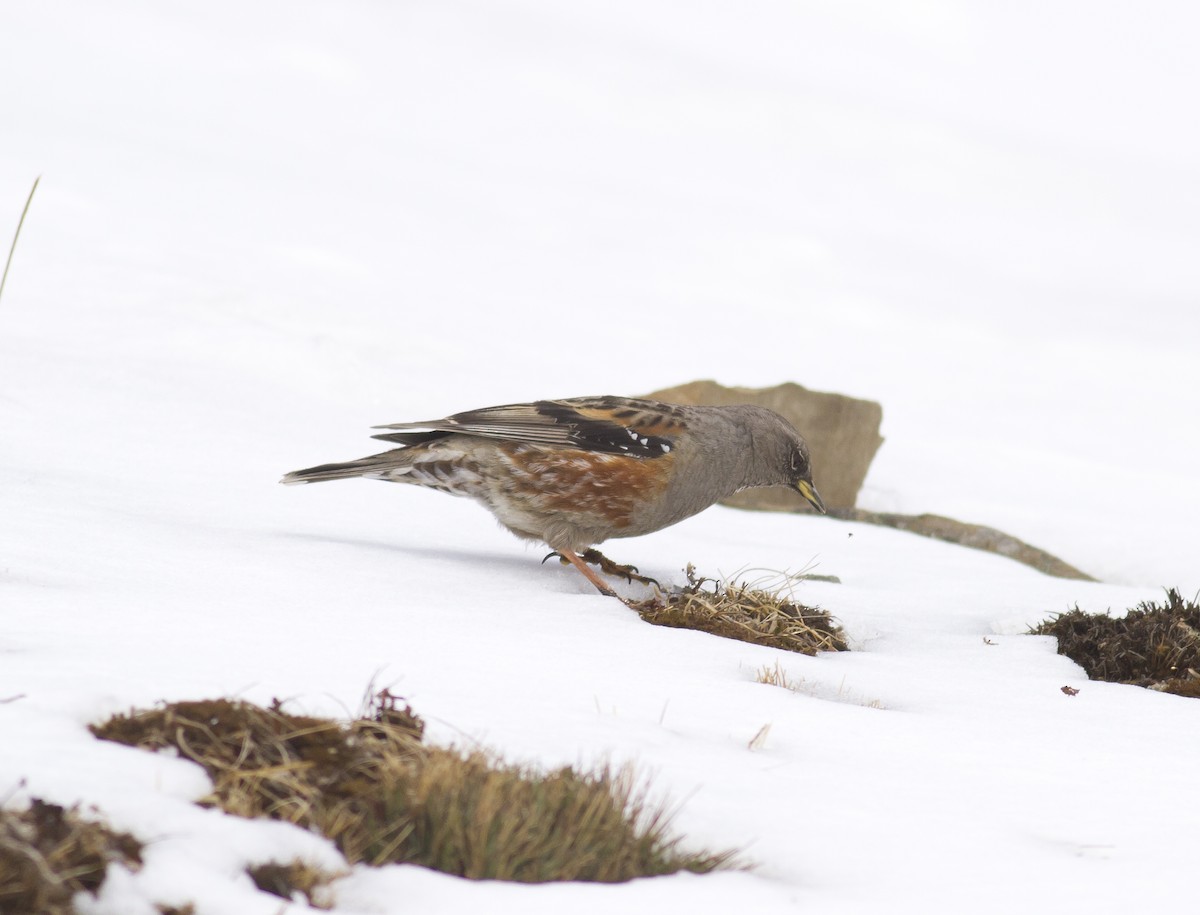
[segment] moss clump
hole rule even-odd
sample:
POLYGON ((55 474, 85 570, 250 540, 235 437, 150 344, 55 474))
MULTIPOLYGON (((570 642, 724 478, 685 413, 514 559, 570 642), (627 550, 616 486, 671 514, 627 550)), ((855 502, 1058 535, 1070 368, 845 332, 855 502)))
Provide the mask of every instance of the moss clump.
POLYGON ((108 864, 118 862, 132 868, 140 866, 141 843, 127 834, 113 831, 101 824, 81 818, 76 810, 34 799, 26 811, 0 810, 0 915, 68 915, 75 912, 71 899, 81 891, 97 893, 105 880, 108 864))
MULTIPOLYGON (((464 877, 534 882, 572 880, 615 882, 685 870, 702 873, 730 863, 730 853, 688 853, 667 832, 668 818, 662 809, 650 806, 628 772, 579 773, 567 767, 547 774, 499 762, 482 752, 466 753, 423 746, 421 719, 385 694, 363 716, 347 724, 283 712, 277 701, 269 709, 231 700, 178 703, 118 716, 91 729, 99 737, 149 749, 172 748, 202 766, 214 782, 213 792, 200 802, 243 816, 268 816, 312 828, 333 841, 352 864, 414 863, 464 877)), ((276 869, 261 872, 264 889, 284 895, 296 889, 289 874, 276 869)))
POLYGON ((1185 600, 1177 589, 1167 589, 1165 602, 1143 601, 1118 619, 1106 614, 1088 614, 1078 607, 1043 622, 1030 631, 1034 634, 1055 636, 1058 641, 1058 651, 1082 666, 1091 679, 1131 684, 1191 697, 1200 697, 1200 605, 1194 600, 1185 600))
POLYGON ((724 637, 810 655, 823 651, 849 651, 842 629, 827 611, 802 605, 778 594, 740 584, 724 584, 698 575, 690 563, 686 570, 688 585, 644 601, 628 603, 645 621, 654 625, 693 629, 724 637))

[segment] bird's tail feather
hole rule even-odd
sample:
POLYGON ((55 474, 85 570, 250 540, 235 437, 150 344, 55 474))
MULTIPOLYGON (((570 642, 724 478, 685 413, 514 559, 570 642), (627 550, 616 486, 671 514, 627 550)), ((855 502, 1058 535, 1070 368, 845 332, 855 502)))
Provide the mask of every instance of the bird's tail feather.
POLYGON ((381 477, 387 474, 402 474, 408 469, 409 460, 402 456, 407 449, 396 449, 349 462, 324 464, 291 472, 284 475, 280 482, 287 485, 318 482, 359 477, 381 477))

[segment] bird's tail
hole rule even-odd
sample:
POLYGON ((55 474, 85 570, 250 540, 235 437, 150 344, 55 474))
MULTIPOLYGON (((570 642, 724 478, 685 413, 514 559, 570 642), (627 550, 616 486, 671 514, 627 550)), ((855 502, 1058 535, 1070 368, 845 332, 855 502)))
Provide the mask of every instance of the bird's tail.
POLYGON ((283 476, 280 482, 287 485, 320 482, 358 477, 379 478, 389 478, 395 475, 403 475, 411 465, 411 457, 405 453, 408 449, 401 448, 343 463, 330 463, 290 472, 283 476))

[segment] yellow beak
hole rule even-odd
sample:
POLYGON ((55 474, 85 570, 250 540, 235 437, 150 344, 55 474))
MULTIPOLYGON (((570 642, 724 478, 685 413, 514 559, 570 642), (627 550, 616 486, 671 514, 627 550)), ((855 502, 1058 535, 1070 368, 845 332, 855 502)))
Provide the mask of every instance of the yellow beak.
POLYGON ((795 487, 804 498, 818 511, 823 514, 827 512, 822 499, 811 482, 803 480, 797 482, 795 487))

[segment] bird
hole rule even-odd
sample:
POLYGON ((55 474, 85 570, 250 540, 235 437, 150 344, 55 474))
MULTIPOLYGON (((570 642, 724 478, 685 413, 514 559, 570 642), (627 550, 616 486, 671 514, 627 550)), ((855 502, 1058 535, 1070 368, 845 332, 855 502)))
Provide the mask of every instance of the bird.
POLYGON ((504 528, 521 538, 545 543, 564 562, 572 565, 605 596, 617 596, 588 563, 606 573, 650 583, 635 567, 618 565, 593 547, 609 539, 644 535, 674 525, 742 489, 779 485, 790 487, 822 514, 826 508, 813 483, 810 450, 803 436, 780 414, 756 405, 709 406, 669 404, 653 400, 607 395, 548 400, 486 407, 430 421, 386 424, 372 428, 388 430, 372 437, 401 447, 347 462, 324 464, 287 473, 280 483, 301 484, 360 477, 415 485, 473 499, 490 511, 504 528))

